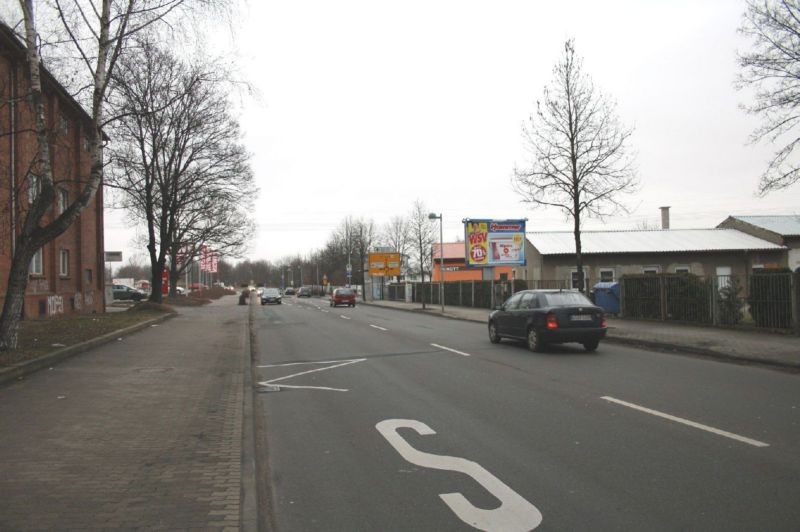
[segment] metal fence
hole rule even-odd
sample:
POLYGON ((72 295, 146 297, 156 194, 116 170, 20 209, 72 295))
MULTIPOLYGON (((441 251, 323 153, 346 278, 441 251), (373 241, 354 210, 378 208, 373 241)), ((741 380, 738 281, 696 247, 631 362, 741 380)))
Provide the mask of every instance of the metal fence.
POLYGON ((788 272, 765 272, 742 276, 717 276, 703 277, 686 274, 669 274, 624 276, 621 280, 622 312, 623 317, 669 321, 676 321, 707 325, 745 327, 775 330, 793 330, 799 333, 800 307, 800 274, 788 272))
MULTIPOLYGON (((689 274, 653 274, 625 276, 621 279, 621 317, 628 318, 683 322, 702 325, 792 331, 800 335, 800 274, 788 272, 765 272, 742 276, 716 276, 702 277, 689 274)), ((514 293, 526 289, 566 289, 570 287, 567 280, 549 280, 479 281, 450 281, 444 284, 445 306, 459 306, 490 309, 500 304, 514 293)), ((417 283, 387 284, 374 287, 368 283, 366 287, 367 297, 371 298, 440 305, 439 283, 417 283)), ((587 280, 587 286, 592 287, 595 282, 587 280)))
MULTIPOLYGON (((548 288, 567 288, 567 281, 559 280, 548 280, 532 281, 528 280, 490 281, 474 280, 476 281, 457 281, 444 283, 444 301, 446 306, 459 306, 490 309, 503 302, 514 293, 525 289, 548 288)), ((440 305, 440 290, 439 283, 417 283, 399 283, 373 287, 368 282, 366 290, 369 295, 379 299, 398 301, 404 301, 440 305)))

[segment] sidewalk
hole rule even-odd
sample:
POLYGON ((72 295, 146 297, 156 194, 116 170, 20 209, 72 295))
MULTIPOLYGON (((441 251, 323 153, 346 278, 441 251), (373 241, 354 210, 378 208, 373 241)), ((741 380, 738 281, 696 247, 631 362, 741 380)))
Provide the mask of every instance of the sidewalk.
MULTIPOLYGON (((800 337, 789 335, 693 326, 680 324, 622 319, 609 319, 607 341, 636 345, 665 350, 697 354, 744 363, 752 363, 796 370, 800 370, 800 337)), ((490 310, 451 306, 446 306, 444 316, 449 318, 472 321, 486 324, 490 310)), ((421 304, 390 301, 369 301, 362 304, 381 306, 414 312, 425 312, 431 315, 442 316, 441 307, 426 305, 427 309, 423 311, 421 304)))
POLYGON ((81 354, 0 388, 0 523, 2 530, 87 530, 110 529, 228 530, 255 529, 254 486, 249 445, 242 443, 250 428, 242 422, 249 406, 250 364, 247 306, 238 306, 236 296, 228 296, 202 307, 180 307, 178 315, 162 325, 153 326, 81 354))

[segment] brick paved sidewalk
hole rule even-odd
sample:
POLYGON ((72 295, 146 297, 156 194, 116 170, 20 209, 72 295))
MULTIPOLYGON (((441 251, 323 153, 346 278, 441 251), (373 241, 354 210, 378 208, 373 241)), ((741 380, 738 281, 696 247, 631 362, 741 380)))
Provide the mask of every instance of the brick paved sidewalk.
POLYGON ((237 298, 231 295, 202 308, 181 308, 179 315, 167 322, 97 348, 0 389, 0 530, 190 529, 207 530, 239 530, 250 516, 242 514, 242 458, 244 379, 249 362, 246 306, 237 306, 237 298))

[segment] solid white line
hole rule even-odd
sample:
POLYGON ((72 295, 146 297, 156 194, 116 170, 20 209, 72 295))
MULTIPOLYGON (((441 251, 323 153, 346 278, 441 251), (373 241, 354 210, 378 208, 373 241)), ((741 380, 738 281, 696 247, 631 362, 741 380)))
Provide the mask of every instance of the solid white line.
POLYGON ((448 351, 461 355, 461 356, 470 357, 471 355, 467 353, 463 352, 450 348, 436 344, 432 343, 431 346, 448 351))
POLYGON ((292 363, 288 363, 269 365, 260 365, 256 368, 262 368, 283 367, 299 365, 308 365, 331 364, 339 364, 343 362, 358 362, 366 359, 339 359, 341 360, 320 361, 302 362, 292 363))
POLYGON ((370 324, 370 327, 372 327, 376 329, 378 329, 382 331, 387 331, 387 329, 376 325, 370 324))
POLYGON ((346 361, 345 362, 330 366, 307 371, 285 376, 263 382, 266 384, 270 384, 303 375, 321 371, 324 371, 364 361, 367 359, 357 359, 346 361))
POLYGON ((348 320, 352 319, 351 318, 341 315, 340 314, 340 318, 348 320))
POLYGON ((609 396, 603 396, 601 399, 618 404, 656 416, 715 434, 757 447, 768 447, 769 444, 715 428, 661 412, 644 407, 631 403, 626 402, 609 396))
POLYGON ((346 392, 350 390, 346 389, 343 389, 327 387, 313 386, 300 386, 281 384, 271 384, 267 381, 257 383, 260 386, 265 386, 267 385, 276 386, 280 388, 295 389, 309 389, 322 390, 335 391, 346 392))

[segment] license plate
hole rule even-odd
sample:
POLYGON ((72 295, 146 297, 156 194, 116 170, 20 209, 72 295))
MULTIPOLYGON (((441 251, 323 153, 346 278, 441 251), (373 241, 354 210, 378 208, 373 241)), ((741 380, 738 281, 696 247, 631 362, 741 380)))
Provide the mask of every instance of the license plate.
POLYGON ((592 321, 594 316, 590 315, 581 314, 578 314, 570 316, 570 320, 573 321, 592 321))

